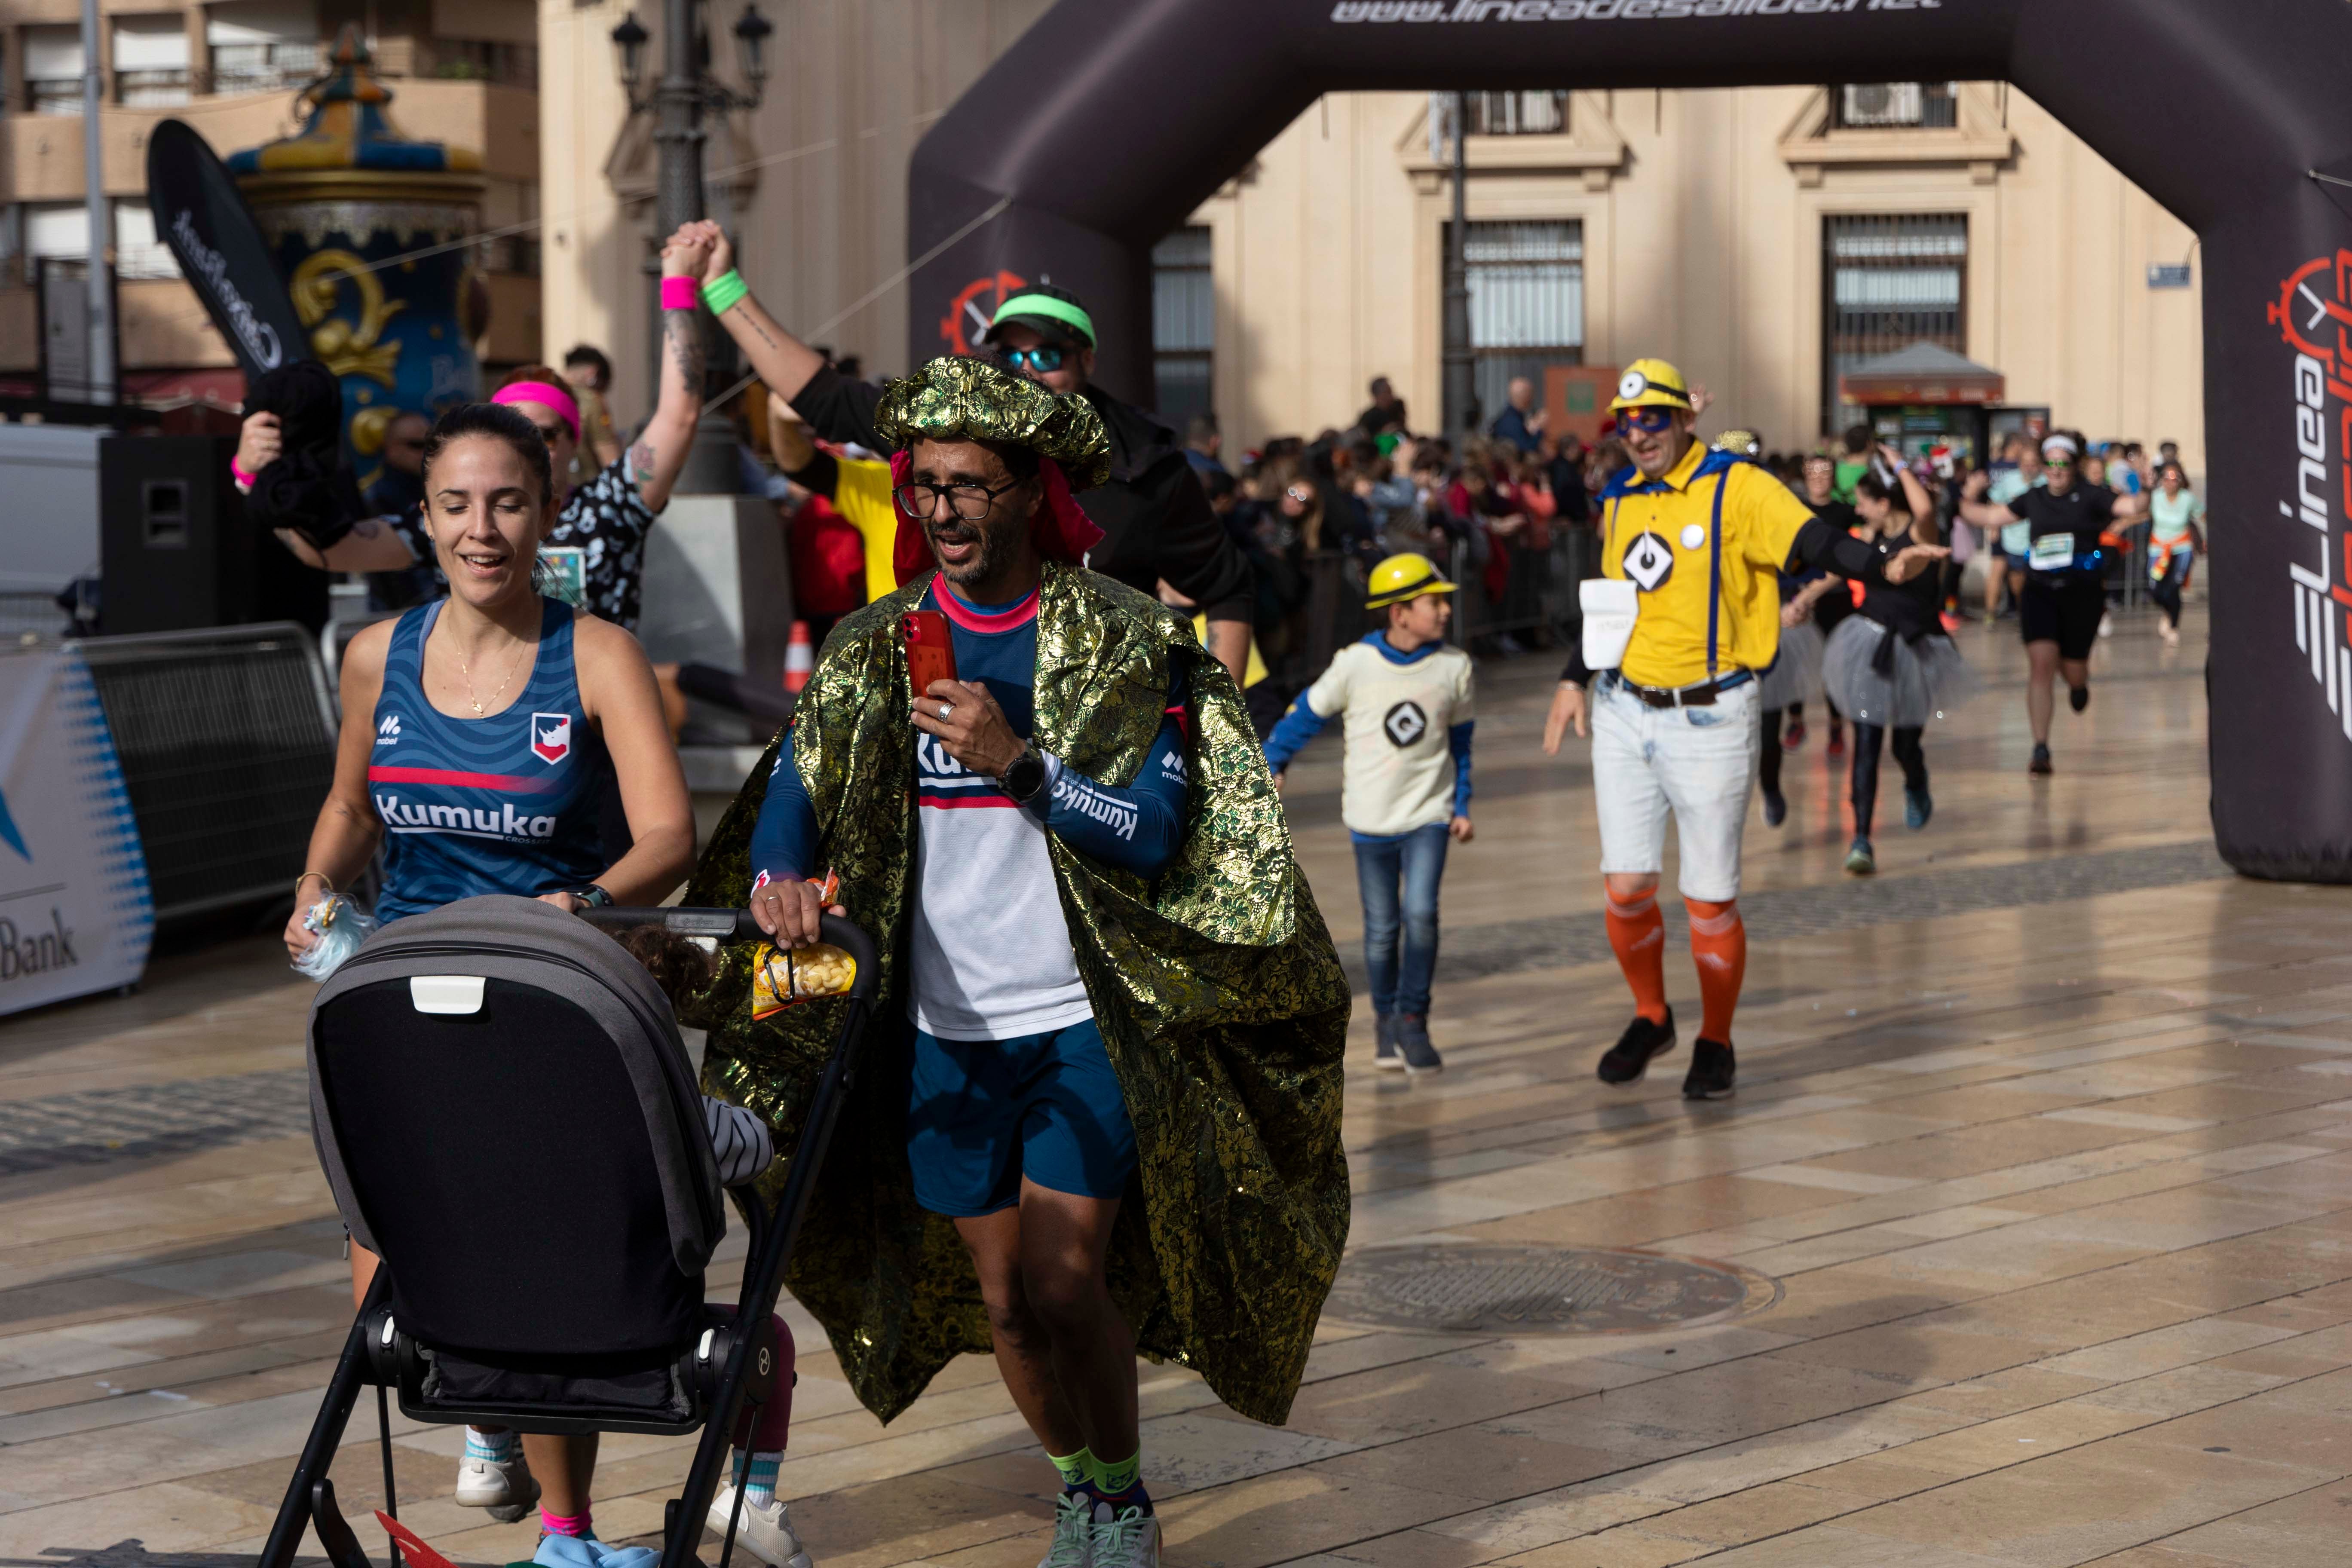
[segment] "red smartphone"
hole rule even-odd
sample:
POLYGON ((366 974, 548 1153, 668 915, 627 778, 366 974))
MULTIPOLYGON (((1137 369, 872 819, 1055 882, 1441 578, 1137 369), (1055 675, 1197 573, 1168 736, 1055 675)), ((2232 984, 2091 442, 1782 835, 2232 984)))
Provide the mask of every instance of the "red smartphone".
POLYGON ((927 695, 933 681, 957 679, 950 624, 946 616, 937 610, 917 610, 904 615, 902 624, 907 650, 912 695, 927 695))

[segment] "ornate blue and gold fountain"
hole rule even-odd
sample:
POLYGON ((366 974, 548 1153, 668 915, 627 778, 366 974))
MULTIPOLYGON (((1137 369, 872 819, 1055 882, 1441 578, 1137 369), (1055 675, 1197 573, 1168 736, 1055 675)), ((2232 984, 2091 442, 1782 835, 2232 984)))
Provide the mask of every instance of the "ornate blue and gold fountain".
POLYGON ((373 476, 390 420, 404 411, 431 414, 480 396, 480 373, 473 344, 486 324, 487 290, 476 275, 482 178, 479 153, 404 137, 385 112, 394 94, 373 75, 373 61, 356 26, 346 24, 331 53, 331 74, 304 89, 296 104, 307 120, 298 134, 230 155, 226 161, 279 267, 314 354, 341 379, 345 431, 363 484, 373 476))

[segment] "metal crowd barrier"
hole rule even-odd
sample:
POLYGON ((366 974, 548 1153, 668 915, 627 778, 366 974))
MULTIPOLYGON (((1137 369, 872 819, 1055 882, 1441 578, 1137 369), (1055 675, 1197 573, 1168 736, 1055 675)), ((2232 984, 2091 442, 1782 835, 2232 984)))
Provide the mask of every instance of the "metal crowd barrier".
POLYGON ((285 895, 301 870, 313 823, 333 779, 337 717, 316 638, 299 624, 269 624, 69 641, 86 661, 110 726, 146 860, 156 919, 163 921, 285 895))
POLYGON ((1498 599, 1489 593, 1485 567, 1473 564, 1476 555, 1469 541, 1454 542, 1448 573, 1458 584, 1451 640, 1463 644, 1495 635, 1548 632, 1561 643, 1577 636, 1580 620, 1577 584, 1600 574, 1598 536, 1587 528, 1555 525, 1548 549, 1531 549, 1509 540, 1496 540, 1489 548, 1506 552, 1509 566, 1504 591, 1498 599))

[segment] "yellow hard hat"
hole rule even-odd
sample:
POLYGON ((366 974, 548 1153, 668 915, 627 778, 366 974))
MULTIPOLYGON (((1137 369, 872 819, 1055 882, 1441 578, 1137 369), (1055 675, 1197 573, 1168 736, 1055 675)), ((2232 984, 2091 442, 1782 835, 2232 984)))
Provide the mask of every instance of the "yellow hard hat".
POLYGON ((1443 577, 1435 564, 1426 556, 1412 552, 1391 556, 1379 563, 1369 575, 1367 609, 1375 609, 1407 602, 1424 594, 1444 594, 1455 592, 1457 585, 1443 577))
POLYGON ((1688 385, 1681 372, 1669 363, 1658 358, 1639 358, 1622 373, 1611 408, 1612 413, 1637 406, 1659 406, 1687 410, 1693 407, 1688 385))

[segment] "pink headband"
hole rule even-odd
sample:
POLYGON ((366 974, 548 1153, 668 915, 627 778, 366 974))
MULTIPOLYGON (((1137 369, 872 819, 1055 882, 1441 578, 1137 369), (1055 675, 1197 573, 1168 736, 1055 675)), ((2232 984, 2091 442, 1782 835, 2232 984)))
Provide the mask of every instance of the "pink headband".
POLYGON ((539 381, 522 381, 508 384, 493 394, 491 401, 501 405, 526 401, 541 404, 555 411, 564 421, 574 441, 580 438, 581 419, 576 400, 571 393, 551 384, 539 381))

